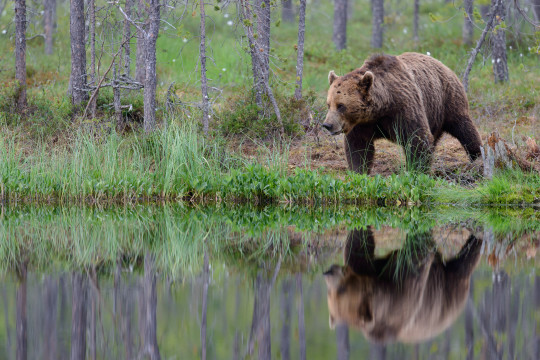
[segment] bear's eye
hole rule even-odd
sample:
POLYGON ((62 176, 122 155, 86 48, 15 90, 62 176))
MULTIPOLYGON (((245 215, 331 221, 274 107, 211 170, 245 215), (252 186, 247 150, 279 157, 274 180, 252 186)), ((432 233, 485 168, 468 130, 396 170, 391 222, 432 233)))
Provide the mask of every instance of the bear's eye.
POLYGON ((337 106, 337 110, 340 112, 345 112, 346 108, 343 104, 338 104, 337 106))

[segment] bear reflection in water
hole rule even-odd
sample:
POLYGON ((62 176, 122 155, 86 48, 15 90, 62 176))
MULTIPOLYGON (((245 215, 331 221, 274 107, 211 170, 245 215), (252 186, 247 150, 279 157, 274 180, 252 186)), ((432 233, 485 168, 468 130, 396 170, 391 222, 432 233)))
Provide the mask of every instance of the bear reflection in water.
POLYGON ((375 244, 373 231, 369 227, 365 230, 354 230, 349 233, 344 251, 345 266, 334 265, 324 273, 327 285, 328 306, 330 315, 330 327, 345 324, 361 331, 369 341, 382 344, 395 341, 413 343, 425 341, 441 333, 454 322, 465 306, 468 296, 471 276, 480 258, 481 241, 471 235, 455 257, 444 262, 440 253, 435 251, 435 244, 430 233, 408 234, 403 249, 394 251, 381 259, 374 256, 375 244))

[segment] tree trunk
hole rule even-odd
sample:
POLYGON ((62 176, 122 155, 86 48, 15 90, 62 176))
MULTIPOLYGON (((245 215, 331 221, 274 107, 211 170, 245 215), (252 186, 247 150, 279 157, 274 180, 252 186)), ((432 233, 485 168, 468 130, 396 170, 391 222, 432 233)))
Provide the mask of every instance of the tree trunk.
MULTIPOLYGON (((95 0, 88 0, 89 9, 90 25, 89 24, 90 34, 91 62, 90 69, 91 83, 96 86, 96 66, 95 35, 95 26, 96 22, 95 15, 95 0)), ((92 118, 96 118, 97 96, 95 96, 91 99, 90 109, 90 113, 92 118)), ((100 91, 97 88, 96 91, 100 91)))
POLYGON ((44 0, 44 11, 43 20, 45 39, 45 54, 50 55, 53 53, 53 34, 55 17, 56 5, 56 0, 44 0))
POLYGON ((530 0, 531 6, 537 22, 540 23, 540 0, 530 0))
POLYGON ((473 0, 464 0, 464 9, 466 14, 464 18, 463 29, 462 33, 463 39, 463 43, 468 46, 471 46, 473 42, 474 29, 473 18, 473 0))
POLYGON ((306 0, 300 0, 299 17, 298 37, 297 50, 296 81, 295 98, 299 101, 302 97, 302 84, 303 76, 304 54, 304 48, 305 26, 305 20, 306 0))
MULTIPOLYGON (((123 38, 124 43, 123 48, 124 55, 123 60, 124 74, 129 77, 130 75, 131 56, 130 53, 130 41, 128 40, 131 36, 131 26, 130 22, 126 19, 124 19, 123 38)), ((131 18, 132 8, 132 0, 125 0, 125 12, 127 17, 131 18)))
POLYGON ((334 13, 333 36, 333 41, 335 46, 337 50, 342 50, 346 48, 346 40, 347 18, 347 0, 334 0, 334 13))
POLYGON ((144 258, 144 303, 145 301, 144 322, 145 333, 144 340, 144 353, 149 355, 151 360, 160 360, 160 355, 157 340, 157 320, 156 316, 157 308, 157 295, 156 284, 155 261, 152 254, 146 254, 144 258))
POLYGON ((256 0, 257 26, 257 31, 258 37, 256 38, 257 50, 260 56, 260 75, 265 86, 269 81, 269 61, 270 39, 270 27, 271 21, 270 0, 256 0))
POLYGON ((156 125, 156 121, 155 117, 156 111, 156 89, 157 85, 156 64, 156 43, 159 32, 160 18, 160 4, 159 0, 149 0, 150 11, 149 16, 149 25, 145 40, 145 53, 146 73, 144 85, 144 131, 148 133, 154 130, 156 125))
POLYGON ((337 360, 348 360, 350 352, 349 331, 348 326, 344 324, 336 325, 336 330, 337 352, 337 360))
MULTIPOLYGON (((145 82, 146 75, 145 56, 145 34, 138 30, 137 35, 136 62, 136 67, 135 80, 142 84, 145 82)), ((138 16, 141 20, 144 16, 145 12, 145 0, 139 0, 138 5, 138 16)), ((140 26, 144 29, 146 28, 145 24, 140 26)))
POLYGON ((376 48, 377 49, 382 48, 383 44, 383 36, 384 14, 384 4, 383 0, 371 0, 372 8, 372 33, 371 44, 372 48, 376 48))
POLYGON ((492 37, 492 56, 494 79, 495 83, 502 82, 507 82, 509 77, 508 70, 506 50, 506 32, 505 28, 499 26, 498 29, 496 26, 504 22, 506 15, 506 2, 504 1, 492 0, 492 7, 495 16, 495 30, 492 37))
POLYGON ((26 311, 27 304, 27 263, 24 262, 19 265, 18 272, 19 283, 16 292, 16 360, 26 360, 28 352, 27 345, 27 309, 26 311))
POLYGON ((282 3, 282 18, 283 22, 291 23, 294 22, 295 17, 293 5, 292 0, 283 0, 282 3))
MULTIPOLYGON (((417 44, 419 40, 419 34, 418 36, 419 26, 419 0, 414 0, 414 13, 413 30, 414 42, 417 44)), ((466 1, 468 0, 464 0, 466 1)))
POLYGON ((21 111, 26 108, 27 104, 26 81, 26 28, 27 24, 26 13, 26 0, 15 0, 15 73, 15 77, 19 84, 19 90, 17 100, 18 109, 21 111))
POLYGON ((205 135, 208 135, 209 119, 209 104, 208 91, 206 69, 206 44, 205 21, 205 17, 204 0, 200 0, 200 14, 201 18, 200 31, 200 50, 201 72, 201 81, 202 103, 203 117, 202 121, 203 125, 203 131, 205 135))
POLYGON ((86 329, 88 280, 87 276, 81 273, 73 273, 72 278, 72 316, 71 339, 71 360, 84 360, 86 355, 86 329))
POLYGON ((85 37, 84 0, 71 0, 70 5, 70 28, 71 50, 71 74, 70 78, 72 101, 73 105, 79 105, 88 99, 87 93, 84 89, 86 85, 86 60, 85 37))

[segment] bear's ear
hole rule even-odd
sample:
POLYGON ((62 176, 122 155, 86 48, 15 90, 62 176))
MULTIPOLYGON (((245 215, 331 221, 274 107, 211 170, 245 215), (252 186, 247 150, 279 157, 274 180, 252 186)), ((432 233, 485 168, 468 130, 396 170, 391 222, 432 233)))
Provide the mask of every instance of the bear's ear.
POLYGON ((359 83, 359 89, 363 90, 366 92, 368 92, 371 87, 373 83, 374 76, 372 72, 369 71, 368 70, 360 80, 359 83))
POLYGON ((338 77, 332 69, 329 73, 328 77, 329 83, 330 86, 338 77))

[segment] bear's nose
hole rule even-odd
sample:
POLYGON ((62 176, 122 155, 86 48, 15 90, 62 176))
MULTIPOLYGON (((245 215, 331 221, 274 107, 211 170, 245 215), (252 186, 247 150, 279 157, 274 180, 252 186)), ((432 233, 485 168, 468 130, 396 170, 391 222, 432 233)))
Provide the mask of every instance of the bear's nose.
POLYGON ((332 126, 331 124, 323 123, 322 126, 323 127, 329 131, 331 130, 332 126))

